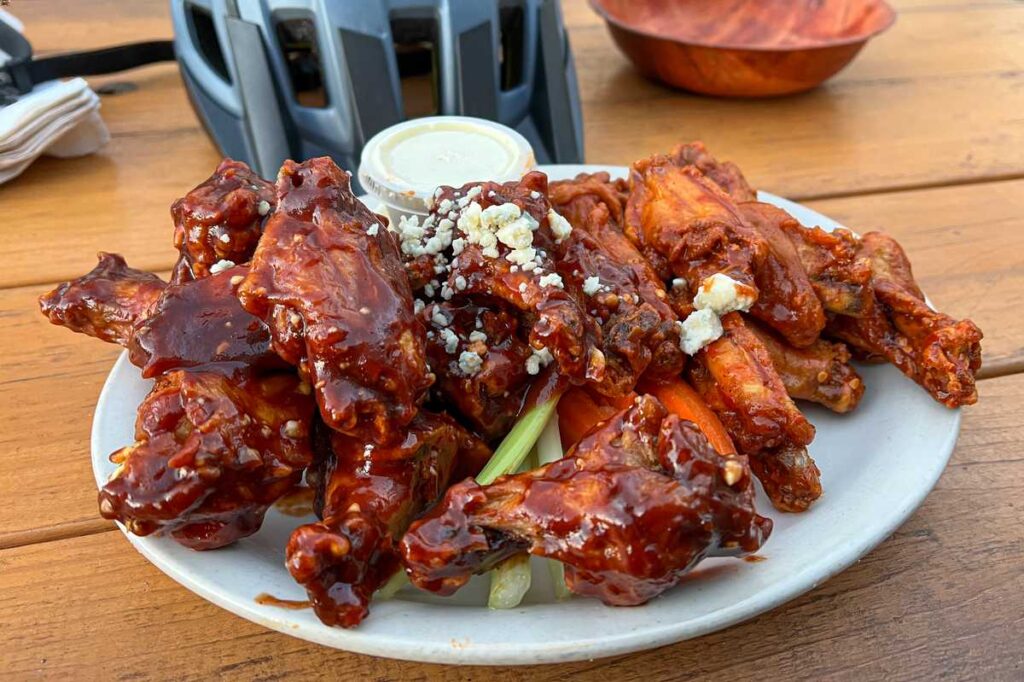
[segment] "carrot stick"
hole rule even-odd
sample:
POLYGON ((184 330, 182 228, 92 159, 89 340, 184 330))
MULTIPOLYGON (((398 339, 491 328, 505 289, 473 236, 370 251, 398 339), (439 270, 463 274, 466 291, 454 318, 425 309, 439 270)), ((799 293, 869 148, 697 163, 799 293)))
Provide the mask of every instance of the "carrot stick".
POLYGON ((562 397, 558 406, 559 428, 562 445, 566 451, 577 442, 596 425, 614 415, 618 410, 615 406, 598 404, 585 390, 578 388, 571 388, 562 397))
POLYGON ((638 388, 638 392, 651 394, 660 400, 669 412, 694 423, 698 426, 718 453, 723 455, 736 453, 736 449, 730 437, 715 413, 707 405, 696 391, 681 378, 667 381, 646 381, 638 388))

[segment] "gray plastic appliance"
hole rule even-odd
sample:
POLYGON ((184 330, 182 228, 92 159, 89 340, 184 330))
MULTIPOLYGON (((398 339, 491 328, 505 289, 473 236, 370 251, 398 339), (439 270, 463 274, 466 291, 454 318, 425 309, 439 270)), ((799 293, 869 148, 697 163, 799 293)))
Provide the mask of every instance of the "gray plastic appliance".
POLYGON ((327 153, 344 167, 355 170, 363 144, 379 131, 399 121, 422 115, 467 115, 496 120, 520 131, 533 145, 539 162, 578 163, 583 161, 582 124, 574 64, 557 0, 171 0, 175 51, 195 109, 224 154, 247 161, 265 177, 274 177, 284 158, 303 159, 327 153))

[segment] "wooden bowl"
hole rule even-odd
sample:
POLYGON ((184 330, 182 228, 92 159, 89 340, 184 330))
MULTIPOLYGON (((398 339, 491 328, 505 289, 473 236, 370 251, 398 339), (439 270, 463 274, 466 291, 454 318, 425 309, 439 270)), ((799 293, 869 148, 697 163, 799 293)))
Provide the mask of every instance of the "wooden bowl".
POLYGON ((593 9, 605 19, 615 42, 641 72, 676 87, 704 94, 740 97, 758 97, 790 94, 812 89, 844 68, 871 38, 890 27, 895 20, 895 11, 883 0, 589 0, 593 9))

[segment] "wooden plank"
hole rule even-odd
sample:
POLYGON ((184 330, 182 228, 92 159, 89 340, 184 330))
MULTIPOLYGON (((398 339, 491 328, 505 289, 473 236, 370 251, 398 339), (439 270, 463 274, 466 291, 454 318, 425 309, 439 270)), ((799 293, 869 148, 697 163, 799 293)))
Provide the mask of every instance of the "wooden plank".
POLYGON ((9 265, 0 274, 0 286, 55 281, 79 275, 92 267, 97 250, 122 252, 133 266, 145 269, 167 269, 173 264, 172 227, 169 210, 171 203, 209 175, 221 158, 199 128, 161 135, 115 137, 97 155, 75 159, 40 159, 15 181, 0 187, 0 205, 5 215, 17 216, 0 229, 0 241, 9 265))
MULTIPOLYGON (((0 505, 0 546, 30 542, 52 525, 96 521, 95 494, 89 466, 88 439, 92 410, 103 381, 118 351, 115 347, 53 327, 38 313, 35 300, 50 284, 0 290, 0 319, 4 319, 10 349, 0 370, 0 410, 13 426, 0 435, 0 451, 9 455, 0 459, 0 497, 17 496, 19 505, 0 505)), ((891 232, 904 244, 914 264, 917 277, 938 307, 952 315, 973 318, 987 334, 983 343, 985 363, 994 367, 1024 360, 1024 318, 1016 312, 1024 307, 1024 180, 950 188, 813 202, 812 207, 859 231, 881 229, 891 232)), ((123 230, 131 260, 144 265, 171 265, 167 222, 123 230)), ((57 236, 25 235, 26 243, 66 261, 64 267, 79 275, 93 266, 95 250, 111 243, 99 241, 100 236, 86 231, 75 239, 97 239, 97 243, 61 250, 57 236)))
POLYGON ((963 434, 951 465, 922 508, 894 536, 852 568, 790 604, 737 627, 696 640, 629 657, 567 665, 516 669, 459 668, 405 663, 332 651, 262 629, 195 597, 153 568, 114 532, 0 551, 0 636, 6 673, 12 676, 202 679, 213 677, 238 679, 321 676, 324 670, 343 671, 347 679, 461 680, 480 675, 500 682, 505 680, 818 679, 934 679, 942 675, 962 680, 983 671, 987 680, 1017 678, 1024 665, 1024 544, 1020 543, 1019 499, 1024 490, 1024 462, 1018 450, 1024 434, 1016 409, 1024 398, 1024 375, 984 382, 981 405, 965 413, 963 434))
MULTIPOLYGON (((846 85, 838 83, 797 97, 754 101, 725 101, 667 92, 661 97, 605 101, 586 110, 585 122, 587 160, 596 163, 627 163, 636 158, 662 151, 683 140, 702 139, 717 156, 733 159, 756 184, 795 199, 845 195, 975 181, 979 179, 1020 177, 1024 172, 1024 121, 1005 102, 1023 102, 1024 72, 913 81, 873 81, 846 85), (623 125, 628 119, 641 124, 623 125)), ((611 92, 628 89, 637 77, 626 65, 607 67, 602 87, 611 92)))

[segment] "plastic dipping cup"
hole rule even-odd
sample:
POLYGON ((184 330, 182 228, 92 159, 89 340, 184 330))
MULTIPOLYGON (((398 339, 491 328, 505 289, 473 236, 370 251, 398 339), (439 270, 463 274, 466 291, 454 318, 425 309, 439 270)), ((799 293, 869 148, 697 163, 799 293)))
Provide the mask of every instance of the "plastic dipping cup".
POLYGON ((473 181, 490 181, 503 182, 516 180, 536 166, 533 150, 528 141, 513 129, 491 121, 469 117, 442 116, 413 119, 390 127, 375 135, 364 147, 358 173, 361 184, 385 206, 391 220, 396 223, 404 216, 427 216, 429 203, 437 187, 443 185, 458 187, 473 181))

